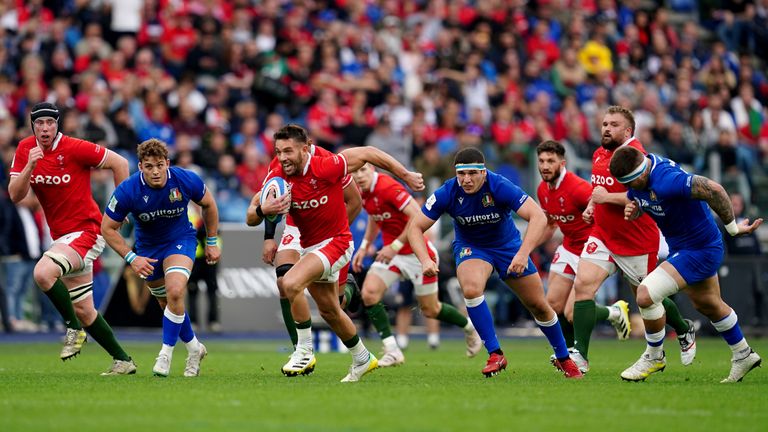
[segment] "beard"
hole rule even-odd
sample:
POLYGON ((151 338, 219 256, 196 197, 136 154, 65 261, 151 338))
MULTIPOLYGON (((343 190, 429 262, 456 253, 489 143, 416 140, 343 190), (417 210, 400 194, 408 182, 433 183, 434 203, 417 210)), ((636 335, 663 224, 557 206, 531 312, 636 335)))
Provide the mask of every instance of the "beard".
POLYGON ((606 149, 609 150, 614 150, 622 144, 612 137, 608 137, 604 136, 601 139, 601 146, 606 149))
POLYGON ((551 174, 545 175, 540 170, 540 174, 543 180, 548 183, 552 183, 554 182, 560 177, 561 173, 561 168, 558 167, 557 169, 552 171, 551 174))

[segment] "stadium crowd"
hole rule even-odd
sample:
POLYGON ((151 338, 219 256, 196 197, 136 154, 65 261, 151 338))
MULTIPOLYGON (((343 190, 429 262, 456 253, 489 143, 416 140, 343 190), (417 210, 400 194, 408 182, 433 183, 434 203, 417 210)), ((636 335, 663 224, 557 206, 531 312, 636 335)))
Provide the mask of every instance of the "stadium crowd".
MULTIPOLYGON (((665 155, 701 174, 716 168, 724 179, 742 179, 735 183, 749 203, 758 203, 756 185, 766 174, 768 146, 768 0, 483 0, 365 0, 286 1, 274 0, 0 0, 0 182, 6 186, 9 165, 19 138, 30 135, 29 107, 44 100, 62 108, 61 132, 106 146, 127 158, 134 170, 137 144, 153 136, 168 143, 174 164, 200 172, 215 195, 222 221, 243 222, 250 197, 259 189, 273 154, 272 134, 284 123, 293 122, 307 126, 317 144, 334 151, 363 144, 378 147, 433 180, 432 186, 453 175, 453 154, 464 147, 481 147, 492 167, 532 194, 538 181, 534 147, 547 138, 565 143, 571 159, 588 161, 600 142, 600 122, 605 109, 614 103, 633 109, 637 120, 637 136, 649 151, 665 155)), ((589 162, 576 172, 589 176, 589 162)))

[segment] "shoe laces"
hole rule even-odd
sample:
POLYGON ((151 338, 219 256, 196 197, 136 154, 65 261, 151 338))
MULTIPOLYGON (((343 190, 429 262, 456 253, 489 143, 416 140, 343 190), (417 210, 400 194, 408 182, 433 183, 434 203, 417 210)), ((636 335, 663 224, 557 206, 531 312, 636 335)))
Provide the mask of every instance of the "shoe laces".
POLYGON ((68 329, 66 335, 65 340, 65 344, 70 345, 76 344, 76 340, 78 335, 78 330, 72 329, 68 329))

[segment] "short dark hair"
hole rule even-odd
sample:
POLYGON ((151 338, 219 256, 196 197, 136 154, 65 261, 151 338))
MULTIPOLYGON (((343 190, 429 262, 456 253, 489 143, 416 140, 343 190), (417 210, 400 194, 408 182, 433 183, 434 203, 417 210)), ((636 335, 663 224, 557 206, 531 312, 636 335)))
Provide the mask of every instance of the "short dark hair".
POLYGON ((167 145, 162 141, 155 138, 151 138, 138 145, 137 152, 137 156, 140 163, 146 158, 151 157, 155 157, 167 160, 169 155, 167 145))
POLYGON ((305 144, 310 144, 310 140, 307 132, 304 128, 296 124, 287 124, 281 128, 281 129, 274 133, 273 138, 273 142, 279 140, 289 140, 291 139, 298 143, 305 144))
POLYGON ((546 140, 537 145, 536 149, 537 155, 540 155, 541 153, 548 152, 554 153, 558 155, 563 159, 565 155, 565 149, 562 144, 556 141, 552 140, 546 140))
POLYGON ((628 123, 634 136, 636 124, 633 113, 632 111, 624 107, 616 105, 612 105, 607 109, 606 114, 621 114, 625 119, 628 123))
POLYGON ((627 146, 622 146, 615 151, 611 159, 609 169, 612 175, 618 179, 627 175, 635 169, 642 161, 645 156, 641 151, 633 147, 627 146))
POLYGON ((476 148, 472 147, 468 147, 463 149, 458 152, 455 157, 454 164, 484 163, 486 163, 482 152, 476 148))

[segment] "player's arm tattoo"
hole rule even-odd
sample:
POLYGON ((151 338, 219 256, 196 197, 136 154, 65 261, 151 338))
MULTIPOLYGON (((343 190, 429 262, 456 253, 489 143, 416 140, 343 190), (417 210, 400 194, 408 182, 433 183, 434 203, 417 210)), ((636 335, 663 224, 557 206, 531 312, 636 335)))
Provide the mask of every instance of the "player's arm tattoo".
POLYGON ((729 223, 735 219, 733 210, 730 199, 727 193, 721 185, 703 176, 694 175, 692 180, 691 191, 691 197, 697 199, 706 201, 710 207, 725 224, 729 223))

